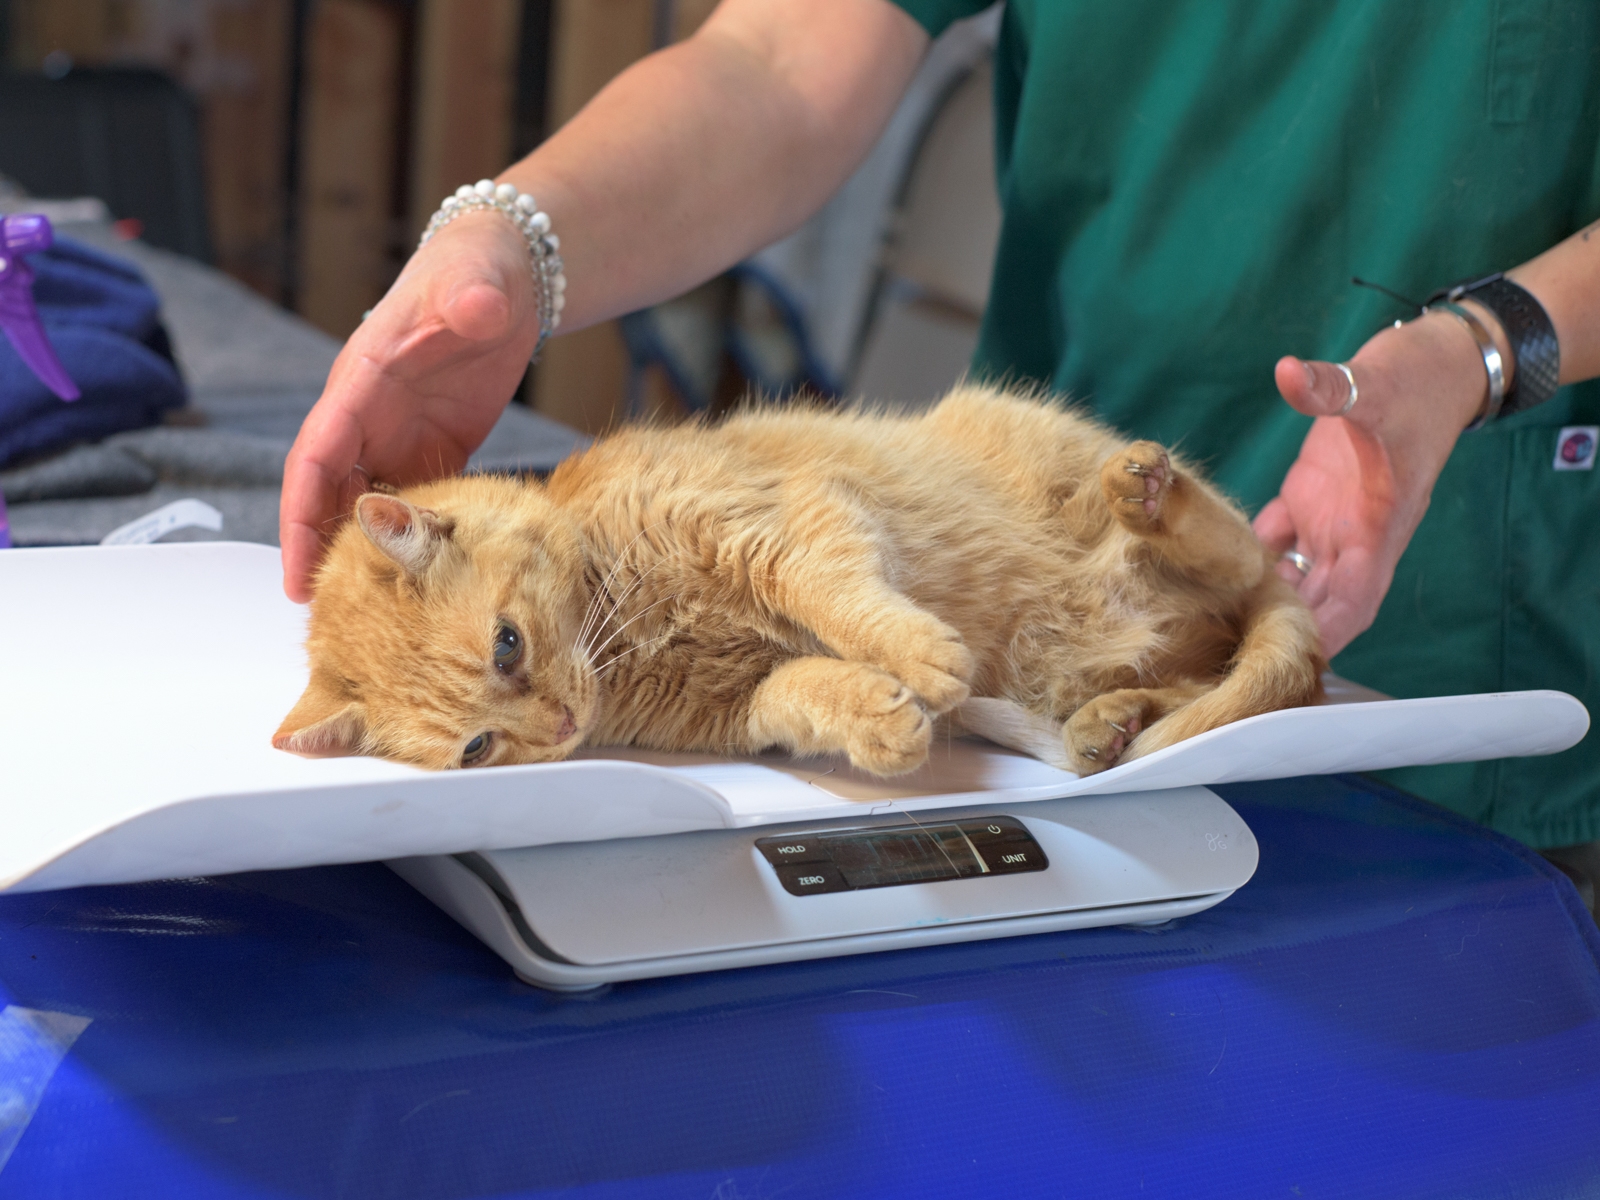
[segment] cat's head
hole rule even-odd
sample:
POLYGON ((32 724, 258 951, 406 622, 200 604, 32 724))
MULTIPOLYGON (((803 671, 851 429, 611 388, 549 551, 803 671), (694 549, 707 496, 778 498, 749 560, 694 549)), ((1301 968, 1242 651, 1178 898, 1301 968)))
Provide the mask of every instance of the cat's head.
POLYGON ((277 748, 308 756, 374 754, 436 769, 555 760, 571 754, 598 716, 598 685, 580 638, 589 602, 583 541, 574 522, 549 502, 540 484, 480 476, 446 480, 394 494, 366 493, 331 547, 315 581, 307 646, 311 672, 309 685, 272 740, 277 748))

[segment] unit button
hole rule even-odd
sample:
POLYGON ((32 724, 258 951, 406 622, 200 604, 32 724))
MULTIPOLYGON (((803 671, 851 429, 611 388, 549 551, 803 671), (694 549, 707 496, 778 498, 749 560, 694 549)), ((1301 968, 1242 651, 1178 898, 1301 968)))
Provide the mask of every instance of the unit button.
POLYGON ((1044 870, 1048 865, 1047 859, 1039 846, 1031 841, 1002 841, 996 840, 976 846, 992 874, 1000 874, 1044 870))
POLYGON ((797 895, 819 894, 852 890, 839 871, 830 865, 822 864, 797 864, 780 866, 776 870, 779 880, 790 894, 797 895))

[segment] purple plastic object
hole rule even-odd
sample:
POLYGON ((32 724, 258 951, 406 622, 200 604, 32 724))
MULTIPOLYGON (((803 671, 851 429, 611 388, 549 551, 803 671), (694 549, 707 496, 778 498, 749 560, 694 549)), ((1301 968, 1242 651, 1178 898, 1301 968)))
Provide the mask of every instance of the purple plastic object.
POLYGON ((34 303, 32 291, 34 273, 21 256, 48 249, 54 242, 53 227, 44 215, 18 214, 0 217, 0 326, 23 361, 54 394, 66 401, 77 400, 81 394, 51 347, 34 303))

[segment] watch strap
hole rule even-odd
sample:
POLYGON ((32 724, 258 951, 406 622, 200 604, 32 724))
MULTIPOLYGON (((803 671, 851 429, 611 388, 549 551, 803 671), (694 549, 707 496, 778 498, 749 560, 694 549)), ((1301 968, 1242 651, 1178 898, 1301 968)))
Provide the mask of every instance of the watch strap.
POLYGON ((1430 298, 1455 302, 1468 297, 1493 312, 1501 324, 1510 345, 1514 366, 1512 387, 1506 392, 1499 412, 1502 417, 1537 406, 1553 396, 1558 386, 1560 362, 1559 343, 1552 323, 1539 301, 1525 289, 1498 274, 1455 284, 1430 298))

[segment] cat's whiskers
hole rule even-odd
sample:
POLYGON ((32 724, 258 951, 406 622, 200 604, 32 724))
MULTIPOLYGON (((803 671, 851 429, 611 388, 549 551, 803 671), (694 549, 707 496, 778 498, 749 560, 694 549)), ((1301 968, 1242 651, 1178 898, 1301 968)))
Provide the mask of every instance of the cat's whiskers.
POLYGON ((610 607, 598 624, 590 633, 588 644, 592 646, 593 641, 599 637, 610 620, 614 619, 621 608, 638 590, 650 572, 662 564, 658 561, 649 568, 637 574, 623 591, 617 597, 611 597, 608 591, 604 593, 611 602, 610 607))
MULTIPOLYGON (((575 642, 576 646, 583 647, 592 630, 591 625, 601 612, 603 599, 608 598, 610 585, 627 559, 629 554, 638 541, 651 531, 661 526, 666 521, 658 521, 640 530, 616 557, 611 568, 599 583, 575 642)), ((613 611, 619 602, 613 600, 613 611)))
POLYGON ((670 595, 661 598, 648 606, 627 621, 614 632, 594 653, 596 658, 608 647, 631 625, 644 617, 655 608, 676 598, 670 595))
POLYGON ((616 600, 610 595, 607 585, 604 581, 596 590, 574 643, 579 653, 589 659, 592 640, 610 619, 615 610, 616 600), (608 600, 612 606, 609 614, 606 610, 605 605, 608 600))
POLYGON ((621 567, 623 559, 619 557, 614 563, 611 569, 597 586, 588 606, 574 645, 585 651, 590 637, 597 630, 597 622, 602 624, 606 618, 602 617, 605 601, 611 600, 613 612, 616 602, 610 595, 609 587, 617 572, 621 567))
MULTIPOLYGON (((649 574, 665 563, 667 559, 660 559, 655 563, 637 576, 634 580, 613 602, 611 609, 595 631, 593 636, 597 638, 604 629, 607 622, 613 619, 620 610, 622 605, 640 588, 649 574)), ((591 646, 582 647, 586 653, 590 653, 591 646)), ((609 645, 616 635, 612 634, 612 639, 608 639, 605 644, 609 645)), ((668 596, 655 603, 658 604, 672 597, 668 596)), ((593 650, 591 658, 598 654, 600 650, 593 650)), ((636 617, 626 623, 631 624, 636 617)), ((655 607, 654 603, 649 607, 655 607)), ((645 612, 650 611, 647 607, 645 612)), ((599 649, 603 650, 603 646, 599 649)))
POLYGON ((629 554, 640 539, 652 530, 666 523, 658 521, 639 531, 617 557, 610 570, 597 588, 593 604, 593 615, 585 620, 575 644, 584 655, 589 655, 594 641, 626 600, 642 584, 645 577, 664 560, 659 560, 650 568, 637 574, 620 596, 613 597, 610 592, 611 585, 617 574, 629 560, 629 554), (606 611, 603 604, 610 600, 610 610, 606 611))
POLYGON ((636 651, 652 647, 666 639, 666 635, 661 635, 656 638, 638 644, 616 656, 604 665, 597 673, 596 678, 601 681, 613 670, 620 661, 636 651))

